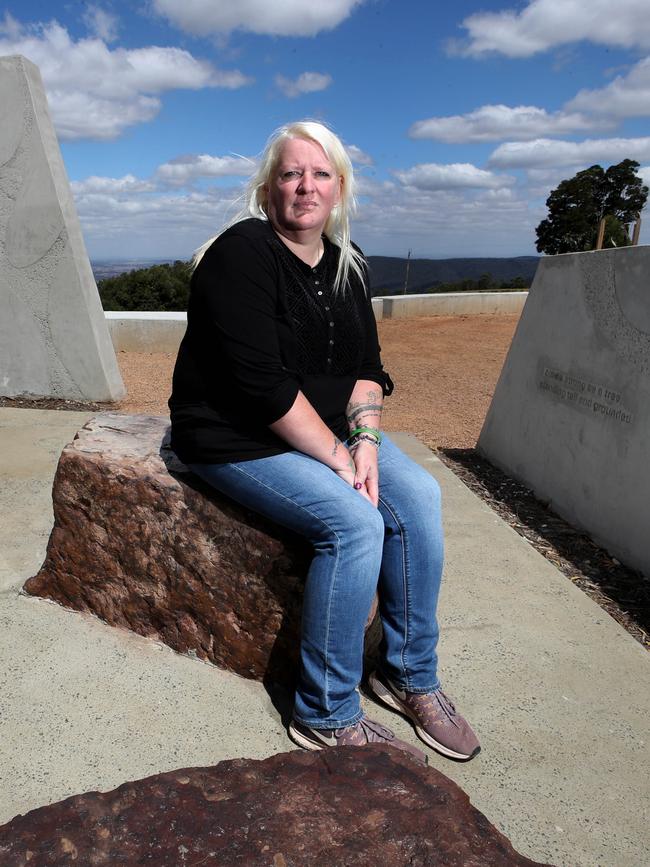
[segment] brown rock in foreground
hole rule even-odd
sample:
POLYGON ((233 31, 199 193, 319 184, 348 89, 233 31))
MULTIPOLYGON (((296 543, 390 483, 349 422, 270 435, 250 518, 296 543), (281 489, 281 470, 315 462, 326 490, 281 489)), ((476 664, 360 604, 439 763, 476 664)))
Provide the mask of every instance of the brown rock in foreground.
MULTIPOLYGON (((250 678, 268 677, 286 682, 294 676, 298 650, 303 583, 312 552, 303 540, 221 497, 186 470, 162 444, 168 428, 167 418, 103 413, 87 423, 61 454, 53 486, 54 523, 45 561, 38 574, 26 582, 24 589, 31 594, 47 597, 67 607, 97 615, 109 624, 124 626, 140 634, 161 640, 181 653, 189 653, 250 678)), ((367 644, 377 645, 377 625, 369 633, 367 644)))
POLYGON ((536 863, 516 853, 507 839, 477 810, 458 786, 436 770, 421 766, 399 751, 379 744, 366 747, 341 747, 320 753, 292 752, 278 754, 262 761, 235 759, 210 768, 184 769, 125 784, 111 792, 79 795, 16 818, 0 829, 0 863, 5 867, 24 865, 151 865, 167 867, 182 865, 242 865, 246 867, 368 867, 374 865, 421 867, 425 865, 500 867, 532 865, 536 863))

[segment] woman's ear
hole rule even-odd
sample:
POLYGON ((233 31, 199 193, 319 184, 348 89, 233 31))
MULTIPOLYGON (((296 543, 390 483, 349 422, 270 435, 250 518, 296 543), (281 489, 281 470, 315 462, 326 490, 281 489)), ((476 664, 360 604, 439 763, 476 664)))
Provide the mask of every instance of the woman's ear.
POLYGON ((342 197, 343 191, 344 179, 343 175, 339 175, 338 181, 339 181, 338 185, 338 189, 336 197, 335 204, 340 204, 342 197))

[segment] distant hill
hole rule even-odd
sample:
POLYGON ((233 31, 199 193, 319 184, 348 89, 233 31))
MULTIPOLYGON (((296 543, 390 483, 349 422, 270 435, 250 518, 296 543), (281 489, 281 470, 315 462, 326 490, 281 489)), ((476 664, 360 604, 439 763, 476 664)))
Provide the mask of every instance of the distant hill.
MULTIPOLYGON (((120 261, 95 261, 92 266, 104 308, 110 310, 185 310, 190 274, 184 263, 149 259, 120 261)), ((508 258, 411 259, 409 269, 407 293, 489 290, 493 288, 528 288, 532 283, 539 256, 508 258)), ((403 294, 407 259, 394 257, 369 256, 369 267, 371 296, 403 294)))
MULTIPOLYGON (((511 258, 466 258, 444 259, 410 259, 407 293, 412 294, 423 292, 441 284, 456 283, 467 279, 478 280, 482 275, 489 274, 495 283, 512 280, 522 276, 526 285, 530 287, 540 256, 523 256, 511 258)), ((407 260, 403 258, 376 256, 369 256, 371 295, 401 294, 404 290, 407 260)))
POLYGON ((139 260, 96 260, 91 262, 91 266, 96 282, 102 280, 133 271, 147 268, 162 264, 172 263, 175 260, 165 259, 143 259, 139 260))

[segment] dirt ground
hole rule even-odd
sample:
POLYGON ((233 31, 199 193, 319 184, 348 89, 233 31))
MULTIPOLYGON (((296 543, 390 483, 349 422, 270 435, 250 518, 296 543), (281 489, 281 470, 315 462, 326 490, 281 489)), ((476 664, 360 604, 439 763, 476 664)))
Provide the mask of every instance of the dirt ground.
MULTIPOLYGON (((394 394, 386 400, 383 423, 385 430, 406 431, 414 434, 432 448, 468 448, 474 446, 479 433, 518 320, 518 315, 478 315, 447 317, 425 317, 381 321, 379 327, 383 361, 395 384, 394 394)), ((118 361, 128 394, 118 409, 129 413, 166 414, 175 356, 171 354, 119 352, 118 361)))

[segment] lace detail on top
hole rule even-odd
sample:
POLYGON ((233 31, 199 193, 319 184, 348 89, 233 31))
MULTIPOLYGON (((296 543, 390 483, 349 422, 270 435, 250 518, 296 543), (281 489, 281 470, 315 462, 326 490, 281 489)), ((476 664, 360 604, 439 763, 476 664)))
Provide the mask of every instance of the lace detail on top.
POLYGON ((333 287, 338 261, 338 249, 324 238, 325 251, 318 265, 312 269, 300 260, 278 239, 270 239, 271 243, 279 254, 280 261, 286 277, 286 299, 295 332, 297 352, 297 373, 304 375, 348 375, 356 371, 362 359, 365 337, 364 329, 358 308, 358 295, 349 284, 344 291, 334 293, 333 287))

